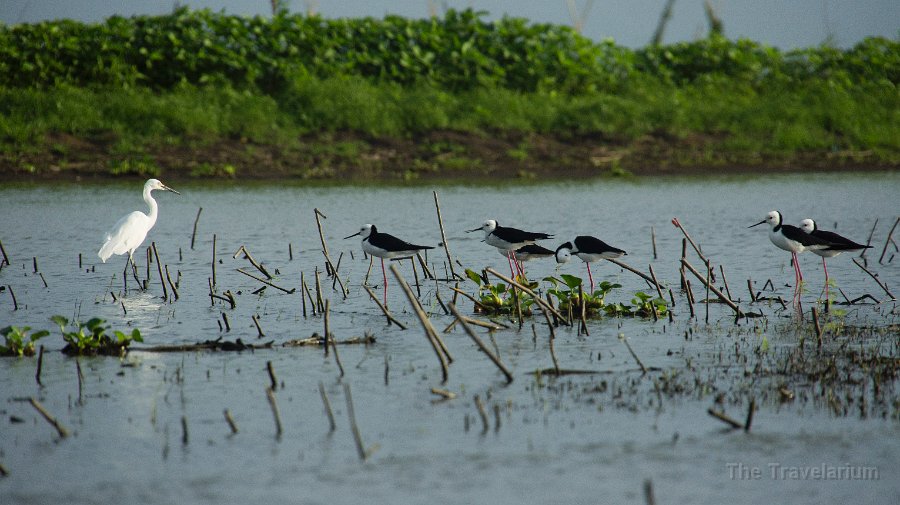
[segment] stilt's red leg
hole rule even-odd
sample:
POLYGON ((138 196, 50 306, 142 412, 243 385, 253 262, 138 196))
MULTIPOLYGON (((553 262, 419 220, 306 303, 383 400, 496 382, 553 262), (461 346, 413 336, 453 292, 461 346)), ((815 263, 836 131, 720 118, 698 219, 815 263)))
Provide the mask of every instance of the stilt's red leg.
POLYGON ((588 270, 591 289, 590 294, 593 294, 594 290, 594 282, 592 276, 590 265, 591 264, 586 262, 587 270, 588 270))
POLYGON ((387 306, 387 302, 386 300, 388 284, 384 265, 384 260, 385 259, 381 258, 381 263, 383 274, 384 289, 383 296, 384 305, 387 306))

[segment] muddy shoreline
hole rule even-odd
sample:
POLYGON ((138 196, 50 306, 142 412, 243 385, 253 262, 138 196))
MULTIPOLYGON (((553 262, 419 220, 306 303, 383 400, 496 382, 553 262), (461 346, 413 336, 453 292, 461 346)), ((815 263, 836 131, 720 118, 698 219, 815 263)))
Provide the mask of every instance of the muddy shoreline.
POLYGON ((115 140, 111 135, 77 136, 59 133, 46 141, 48 148, 37 152, 9 152, 0 154, 0 175, 6 181, 52 181, 160 177, 170 180, 203 179, 351 181, 477 180, 482 179, 537 180, 552 178, 580 179, 602 176, 709 175, 851 171, 893 171, 900 166, 869 151, 809 151, 786 153, 739 152, 722 148, 722 139, 709 136, 693 135, 681 138, 668 135, 650 135, 635 139, 595 136, 566 137, 509 132, 475 133, 452 131, 435 131, 412 138, 383 138, 352 132, 338 132, 310 135, 284 145, 253 143, 241 138, 204 142, 185 139, 171 145, 140 148, 125 153, 112 147, 115 140))

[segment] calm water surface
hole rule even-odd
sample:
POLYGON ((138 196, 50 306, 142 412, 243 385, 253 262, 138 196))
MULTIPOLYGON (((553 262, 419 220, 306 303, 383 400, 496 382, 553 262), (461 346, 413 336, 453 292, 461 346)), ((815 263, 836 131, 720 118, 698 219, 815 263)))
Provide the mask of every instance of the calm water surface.
MULTIPOLYGON (((105 231, 124 213, 143 208, 139 184, 0 185, 0 238, 12 264, 0 270, 0 323, 49 329, 40 387, 35 384, 35 359, 0 359, 0 462, 11 474, 0 480, 2 503, 243 503, 255 501, 303 503, 644 502, 643 482, 651 478, 657 503, 758 502, 775 496, 789 503, 900 502, 896 379, 887 383, 894 405, 881 409, 885 416, 836 415, 825 401, 778 402, 773 384, 744 377, 749 364, 729 355, 758 348, 764 337, 773 352, 794 348, 805 327, 777 304, 749 304, 748 277, 758 290, 771 278, 775 296, 792 297, 790 255, 772 246, 763 227, 746 228, 777 208, 792 225, 807 217, 862 243, 875 226, 868 266, 894 291, 900 290, 900 259, 877 263, 891 225, 899 214, 900 173, 710 179, 682 178, 589 181, 522 185, 414 187, 171 184, 183 194, 157 193, 161 217, 150 235, 173 276, 180 274, 180 300, 166 302, 153 264, 148 291, 122 290, 122 256, 101 264, 96 256, 105 231), (464 266, 509 271, 505 260, 470 230, 492 217, 502 224, 555 234, 548 248, 579 234, 593 234, 628 252, 624 262, 645 271, 651 263, 661 281, 676 290, 675 322, 609 318, 589 322, 590 336, 560 327, 554 349, 563 368, 598 371, 602 374, 536 378, 532 371, 552 366, 542 316, 526 320, 521 331, 480 332, 516 375, 510 386, 458 328, 444 336, 455 359, 445 385, 433 353, 394 278, 389 278, 388 305, 409 330, 385 326, 383 316, 360 286, 370 268, 357 239, 341 240, 367 222, 414 243, 440 243, 432 190, 437 189, 451 253, 464 266), (324 296, 332 301, 331 328, 338 339, 373 334, 378 341, 372 346, 341 346, 342 379, 336 361, 318 348, 276 348, 251 352, 131 353, 125 358, 81 358, 84 401, 79 405, 75 360, 57 352, 63 344, 48 317, 105 318, 114 329, 140 328, 147 346, 223 339, 280 343, 324 331, 321 315, 303 317, 301 297, 269 288, 235 271, 254 267, 234 254, 242 244, 288 289, 299 288, 301 272, 313 288, 315 269, 324 267, 313 208, 323 212, 324 238, 350 292, 346 299, 323 277, 324 296), (707 326, 703 306, 693 321, 677 288, 682 235, 669 221, 677 216, 708 257, 725 268, 733 297, 767 317, 733 326, 730 309, 713 303, 707 326), (743 421, 748 389, 761 399, 751 433, 728 432, 705 412, 721 394, 726 399, 720 407, 743 421), (798 478, 779 469, 824 467, 876 467, 878 480, 798 478), (343 385, 350 384, 362 438, 374 452, 365 464, 359 461, 349 427, 343 385), (276 393, 284 431, 278 439, 266 396, 268 360, 282 385, 276 393), (217 292, 235 292, 237 307, 211 303, 208 295, 214 233, 217 252, 217 292), (26 401, 37 397, 75 436, 61 440, 26 401), (627 335, 637 355, 655 371, 643 377, 617 334, 627 335), (687 392, 657 395, 663 377, 681 377, 687 392), (335 412, 337 428, 331 433, 318 390, 323 383, 335 412), (485 432, 473 397, 477 394, 487 406, 489 427, 485 432), (459 394, 455 400, 434 403, 433 386, 459 394), (241 431, 232 436, 222 414, 228 408, 241 431), (202 206, 194 251, 190 247, 193 222, 202 206), (253 316, 258 315, 265 337, 258 339, 253 316), (653 257, 651 234, 655 234, 658 258, 653 257), (226 312, 232 331, 220 326, 226 312)), ((886 294, 844 254, 829 261, 830 276, 850 299, 867 293, 884 302, 886 294)), ((899 308, 890 302, 845 309, 850 324, 896 328, 899 308)), ((623 284, 609 299, 628 303, 636 290, 650 291, 641 279, 610 264, 594 264, 594 278, 623 284)), ((440 331, 450 323, 434 297, 452 298, 448 283, 422 282, 420 298, 440 331)), ((800 261, 808 283, 802 297, 806 311, 819 298, 824 280, 820 258, 807 254, 800 261)), ((567 273, 587 277, 580 260, 558 267, 551 260, 526 263, 530 278, 567 273)), ((878 337, 886 355, 897 359, 898 337, 895 329, 878 337)), ((427 262, 443 278, 447 259, 440 248, 430 251, 427 262)), ((380 268, 376 262, 368 281, 382 295, 380 268)), ((414 279, 409 262, 401 263, 404 278, 414 279)), ((142 279, 147 261, 137 257, 142 279)))

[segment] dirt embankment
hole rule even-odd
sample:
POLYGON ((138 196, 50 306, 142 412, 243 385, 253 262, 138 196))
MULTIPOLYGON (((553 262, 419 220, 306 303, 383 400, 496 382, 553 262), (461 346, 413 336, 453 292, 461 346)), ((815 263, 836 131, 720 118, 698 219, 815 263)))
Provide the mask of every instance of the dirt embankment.
POLYGON ((82 137, 61 134, 47 140, 48 149, 36 153, 0 153, 0 175, 5 180, 72 180, 154 175, 168 179, 209 178, 227 178, 267 180, 298 179, 331 181, 352 180, 374 180, 391 181, 420 180, 581 178, 607 175, 724 174, 763 172, 895 170, 900 165, 880 159, 870 151, 804 152, 785 154, 767 154, 728 151, 720 148, 722 138, 696 135, 683 138, 661 134, 645 136, 636 140, 601 136, 560 137, 549 135, 525 135, 507 132, 482 134, 451 131, 436 131, 413 138, 375 138, 352 132, 340 132, 304 137, 285 145, 260 145, 241 139, 229 139, 195 145, 160 146, 127 153, 115 148, 112 136, 82 137))

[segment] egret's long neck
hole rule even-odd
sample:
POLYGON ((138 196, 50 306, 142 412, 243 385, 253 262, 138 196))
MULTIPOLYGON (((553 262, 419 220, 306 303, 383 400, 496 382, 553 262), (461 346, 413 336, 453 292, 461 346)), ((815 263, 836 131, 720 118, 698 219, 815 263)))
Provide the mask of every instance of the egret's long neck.
POLYGON ((151 196, 152 188, 145 188, 143 193, 143 197, 144 201, 148 204, 150 211, 148 215, 150 222, 151 228, 155 223, 158 216, 158 205, 154 198, 151 196))

